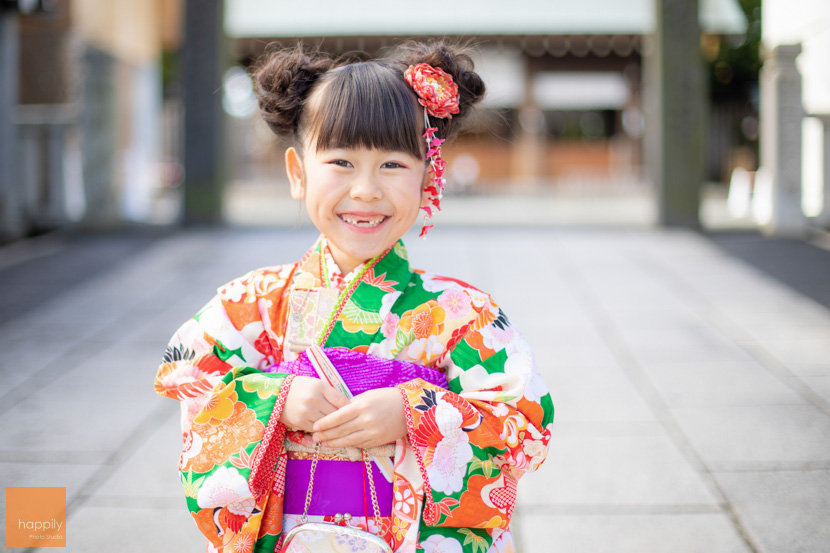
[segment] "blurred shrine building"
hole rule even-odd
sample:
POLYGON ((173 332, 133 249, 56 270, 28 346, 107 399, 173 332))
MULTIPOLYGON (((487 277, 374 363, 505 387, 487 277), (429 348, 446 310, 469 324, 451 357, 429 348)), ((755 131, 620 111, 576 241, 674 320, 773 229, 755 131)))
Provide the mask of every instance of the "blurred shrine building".
MULTIPOLYGON (((444 2, 419 10, 410 3, 363 0, 347 3, 324 0, 309 4, 238 0, 227 3, 225 29, 232 42, 234 55, 245 65, 253 64, 272 40, 288 46, 299 40, 333 53, 364 52, 370 56, 382 54, 385 48, 407 38, 449 37, 463 42, 469 38, 477 47, 476 68, 488 88, 483 107, 469 132, 447 146, 450 188, 473 188, 478 191, 535 190, 561 186, 596 187, 608 192, 643 183, 643 138, 649 106, 642 67, 654 25, 653 1, 588 0, 581 2, 558 0, 517 0, 513 2, 444 2)), ((754 152, 742 149, 735 131, 746 117, 757 117, 757 108, 744 99, 711 105, 707 145, 707 179, 725 182, 736 163, 754 170, 754 152)), ((737 0, 701 0, 699 13, 704 49, 716 49, 722 38, 743 36, 748 22, 737 0)), ((254 147, 247 150, 263 152, 268 149, 254 147)))
MULTIPOLYGON (((490 0, 446 2, 428 5, 378 0, 295 2, 263 0, 151 0, 0 0, 0 227, 0 241, 76 223, 106 227, 126 221, 158 222, 157 198, 184 181, 184 114, 224 108, 226 122, 205 135, 225 135, 228 170, 217 171, 226 182, 282 179, 281 158, 257 117, 245 71, 273 40, 288 46, 298 39, 335 53, 359 50, 372 56, 402 39, 447 36, 479 45, 475 63, 489 91, 470 132, 447 147, 450 187, 480 191, 533 190, 576 184, 580 189, 595 184, 606 191, 644 183, 643 145, 651 105, 644 68, 655 24, 655 0, 517 0, 507 3, 490 0), (218 66, 226 81, 207 87, 218 100, 215 107, 185 102, 185 69, 195 63, 218 66), (187 64, 178 53, 185 47, 187 13, 199 15, 214 10, 216 17, 191 22, 202 34, 214 34, 223 47, 187 64)), ((735 164, 755 169, 754 153, 742 154, 735 127, 757 115, 757 107, 744 99, 709 106, 706 179, 725 182, 735 164)), ((741 40, 748 22, 737 0, 700 0, 699 21, 703 32, 702 51, 716 51, 723 40, 741 40)))

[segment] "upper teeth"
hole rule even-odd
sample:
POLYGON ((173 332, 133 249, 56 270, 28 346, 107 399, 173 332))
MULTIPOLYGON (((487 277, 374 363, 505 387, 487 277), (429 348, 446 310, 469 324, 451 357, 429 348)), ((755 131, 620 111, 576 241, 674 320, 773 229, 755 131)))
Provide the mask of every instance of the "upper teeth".
POLYGON ((341 215, 341 218, 346 222, 353 225, 363 227, 373 227, 379 225, 385 218, 385 216, 381 216, 375 219, 371 220, 363 219, 359 219, 352 216, 346 215, 341 215))

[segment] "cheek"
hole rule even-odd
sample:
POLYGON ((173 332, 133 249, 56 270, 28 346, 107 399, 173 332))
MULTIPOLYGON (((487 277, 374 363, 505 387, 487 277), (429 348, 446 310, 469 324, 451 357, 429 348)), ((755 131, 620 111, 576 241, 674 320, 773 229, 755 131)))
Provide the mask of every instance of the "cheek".
POLYGON ((317 175, 315 180, 309 179, 306 190, 306 204, 308 208, 316 211, 330 209, 336 204, 342 194, 338 187, 337 181, 330 178, 322 178, 326 175, 317 175))
POLYGON ((398 210, 404 219, 413 219, 417 217, 424 196, 423 189, 420 182, 415 182, 408 184, 402 192, 398 201, 398 210))
POLYGON ((305 207, 310 217, 317 222, 322 222, 332 217, 333 205, 330 199, 331 195, 315 188, 306 192, 305 207))

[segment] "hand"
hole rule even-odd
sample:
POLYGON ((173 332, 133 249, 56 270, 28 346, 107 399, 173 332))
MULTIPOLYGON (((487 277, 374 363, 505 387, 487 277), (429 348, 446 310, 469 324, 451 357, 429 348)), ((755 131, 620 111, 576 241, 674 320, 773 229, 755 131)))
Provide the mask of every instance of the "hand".
POLYGON ((313 426, 313 440, 333 448, 350 446, 364 448, 369 448, 394 442, 407 434, 403 401, 399 391, 394 388, 380 388, 361 393, 343 407, 317 421, 313 426))
POLYGON ((280 422, 292 429, 300 430, 311 433, 314 423, 327 415, 334 413, 339 408, 348 404, 349 400, 340 392, 319 379, 303 376, 296 376, 292 382, 281 413, 280 422))

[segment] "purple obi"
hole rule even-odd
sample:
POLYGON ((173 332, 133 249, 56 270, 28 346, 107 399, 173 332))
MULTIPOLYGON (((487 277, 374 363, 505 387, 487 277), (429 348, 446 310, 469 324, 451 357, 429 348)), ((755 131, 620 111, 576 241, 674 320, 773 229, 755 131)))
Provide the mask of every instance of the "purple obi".
MULTIPOLYGON (((405 361, 391 360, 342 348, 324 348, 323 350, 342 377, 354 396, 371 389, 390 387, 418 378, 443 388, 448 388, 448 381, 445 374, 432 368, 405 361)), ((307 356, 302 354, 294 362, 282 362, 269 368, 264 372, 281 372, 317 378, 317 375, 307 356)))
MULTIPOLYGON (((366 466, 363 461, 318 460, 314 478, 314 485, 308 515, 331 515, 348 513, 354 516, 374 517, 369 484, 366 478, 366 466)), ((303 514, 306 495, 310 482, 311 460, 288 458, 286 470, 286 492, 283 512, 287 514, 303 514)), ((387 480, 374 463, 370 462, 381 516, 390 516, 392 510, 393 484, 387 480)))
MULTIPOLYGON (((373 516, 369 484, 366 478, 366 467, 362 461, 319 460, 315 472, 313 492, 308 515, 334 515, 338 513, 349 513, 355 516, 373 516)), ((387 359, 342 348, 323 348, 325 353, 337 370, 354 396, 371 389, 390 387, 418 378, 443 388, 449 388, 446 376, 438 370, 408 362, 387 359)), ((286 493, 283 513, 302 515, 306 496, 309 487, 311 460, 288 458, 286 470, 286 493)), ((370 463, 373 481, 376 489, 381 516, 390 516, 392 508, 393 484, 387 481, 374 463, 370 463)), ((281 372, 319 378, 306 355, 300 355, 295 361, 280 363, 269 368, 265 372, 281 372)))

